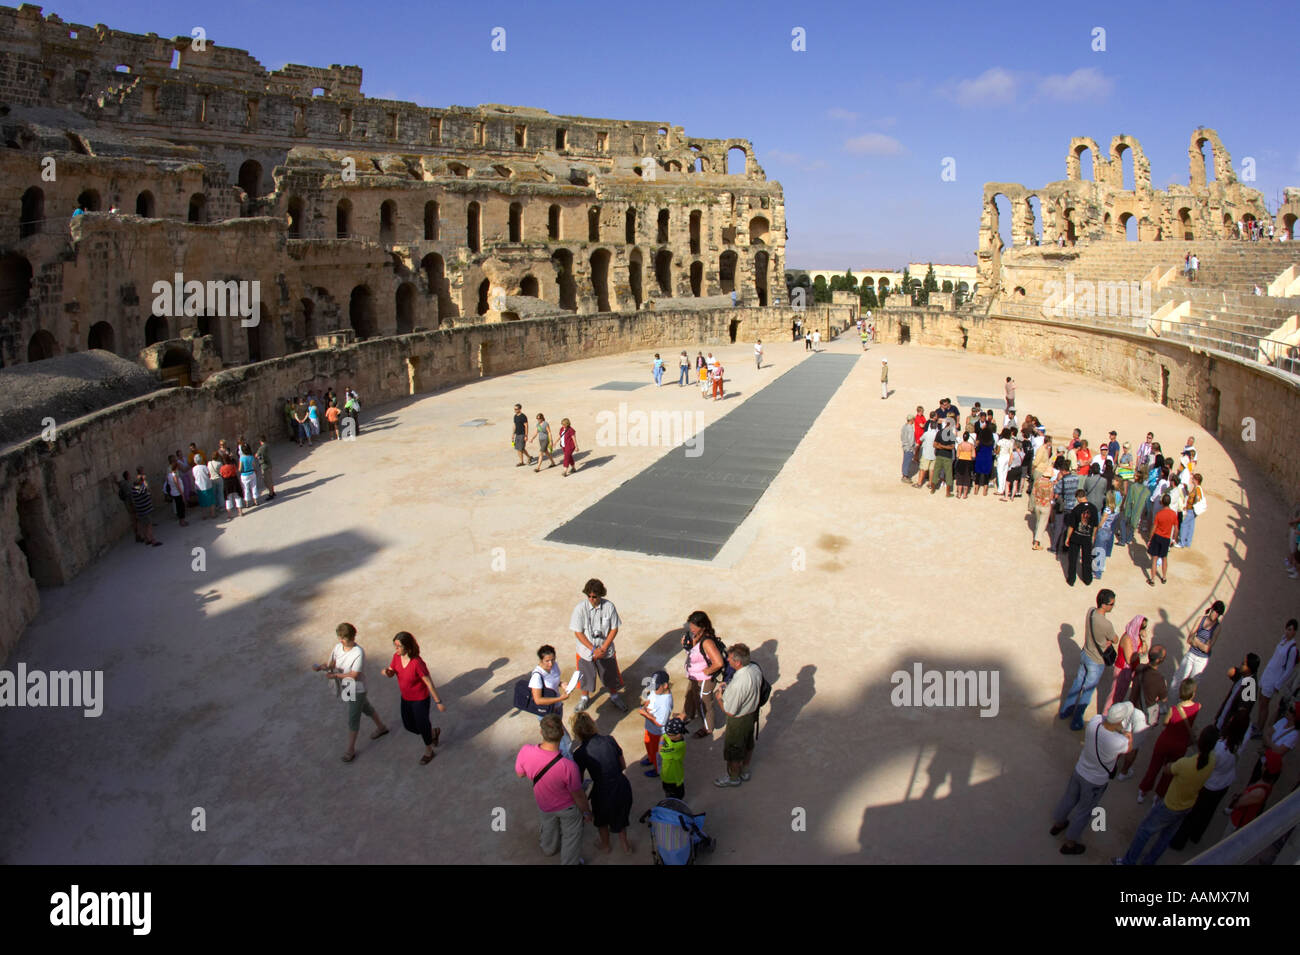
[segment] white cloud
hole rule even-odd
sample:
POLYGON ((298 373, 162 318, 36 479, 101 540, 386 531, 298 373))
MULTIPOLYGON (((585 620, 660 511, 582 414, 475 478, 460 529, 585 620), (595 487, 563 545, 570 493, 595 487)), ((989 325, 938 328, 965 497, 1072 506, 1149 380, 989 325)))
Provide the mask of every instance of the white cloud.
POLYGON ((1114 90, 1114 81, 1093 67, 1078 69, 1069 74, 1055 74, 1044 77, 1038 84, 1038 92, 1042 97, 1063 102, 1081 102, 1104 99, 1114 90))
POLYGON ((849 122, 853 122, 857 120, 860 114, 840 107, 832 107, 826 111, 826 118, 833 120, 837 120, 849 122))
POLYGON ((959 80, 945 91, 949 97, 960 105, 974 107, 1000 105, 1013 102, 1016 97, 1019 80, 1012 72, 1000 67, 993 67, 973 79, 959 80))
POLYGON ((867 133, 847 140, 843 146, 845 151, 858 155, 890 156, 901 155, 906 151, 902 144, 895 138, 882 133, 867 133))

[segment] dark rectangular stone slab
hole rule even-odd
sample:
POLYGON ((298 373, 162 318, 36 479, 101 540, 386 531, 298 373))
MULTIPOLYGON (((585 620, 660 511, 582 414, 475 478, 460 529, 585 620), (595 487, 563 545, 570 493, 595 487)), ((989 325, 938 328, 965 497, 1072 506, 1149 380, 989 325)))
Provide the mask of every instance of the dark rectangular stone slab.
MULTIPOLYGON (((684 447, 673 448, 660 459, 547 536, 547 541, 706 561, 713 559, 756 505, 857 361, 857 356, 821 354, 802 362, 696 436, 698 454, 692 457, 684 447)), ((633 390, 644 385, 626 382, 610 382, 595 388, 610 390, 633 390)))

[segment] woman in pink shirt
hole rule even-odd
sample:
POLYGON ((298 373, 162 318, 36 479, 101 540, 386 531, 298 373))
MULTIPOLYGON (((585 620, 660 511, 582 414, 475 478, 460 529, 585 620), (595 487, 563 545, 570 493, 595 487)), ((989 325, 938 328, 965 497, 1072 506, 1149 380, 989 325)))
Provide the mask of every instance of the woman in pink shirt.
POLYGON ((1148 617, 1139 614, 1133 617, 1127 625, 1118 645, 1116 661, 1113 666, 1111 688, 1101 712, 1105 712, 1115 700, 1126 700, 1135 668, 1142 662, 1140 658, 1145 649, 1148 624, 1148 617))
POLYGON ((445 712, 445 706, 440 700, 425 663, 421 658, 418 644, 411 633, 403 631, 394 636, 395 652, 389 667, 382 670, 385 677, 397 677, 401 698, 401 714, 403 725, 408 731, 421 735, 426 747, 425 755, 420 759, 420 764, 427 764, 435 758, 434 748, 438 742, 441 728, 431 727, 431 704, 436 704, 439 712, 445 712))

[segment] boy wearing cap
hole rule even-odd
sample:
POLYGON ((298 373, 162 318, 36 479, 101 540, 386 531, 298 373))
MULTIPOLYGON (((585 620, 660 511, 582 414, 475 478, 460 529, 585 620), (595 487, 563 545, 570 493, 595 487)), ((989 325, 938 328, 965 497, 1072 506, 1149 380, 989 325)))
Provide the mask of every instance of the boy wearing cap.
POLYGON ((647 777, 658 778, 660 774, 656 768, 656 759, 660 746, 661 739, 672 712, 672 700, 669 677, 666 671, 660 670, 653 674, 650 685, 653 688, 644 701, 640 712, 646 719, 644 739, 647 756, 640 761, 642 766, 651 767, 644 773, 647 777))
MULTIPOLYGON (((882 395, 881 393, 882 400, 886 399, 888 394, 888 367, 887 358, 882 358, 882 368, 881 375, 882 395)), ((864 340, 864 349, 865 347, 865 338, 864 340)))
POLYGON ((665 798, 685 799, 684 772, 684 758, 686 723, 679 717, 674 716, 668 720, 658 747, 659 771, 665 798))

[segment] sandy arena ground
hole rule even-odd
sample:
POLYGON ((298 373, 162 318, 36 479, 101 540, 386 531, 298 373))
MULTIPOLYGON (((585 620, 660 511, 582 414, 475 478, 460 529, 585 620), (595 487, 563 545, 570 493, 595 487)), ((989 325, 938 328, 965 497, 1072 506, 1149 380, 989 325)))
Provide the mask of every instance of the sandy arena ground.
MULTIPOLYGON (((43 592, 43 610, 5 667, 104 670, 106 706, 97 720, 68 709, 8 709, 0 726, 0 860, 9 863, 540 863, 530 786, 512 773, 517 747, 538 740, 536 720, 511 710, 512 685, 530 670, 540 643, 555 643, 567 678, 574 661, 568 619, 587 577, 602 578, 624 621, 617 653, 632 688, 661 665, 670 671, 678 707, 686 684, 677 630, 690 610, 707 610, 725 641, 749 643, 775 689, 759 737, 752 782, 718 791, 722 740, 688 742, 686 795, 720 843, 712 862, 1099 863, 1124 850, 1145 808, 1135 804, 1136 779, 1110 786, 1107 831, 1087 834, 1088 854, 1067 861, 1046 831, 1082 739, 1054 717, 1059 697, 1077 667, 1080 630, 1100 585, 1116 591, 1115 627, 1145 612, 1176 666, 1189 622, 1216 596, 1230 606, 1200 697, 1213 711, 1227 692, 1226 669, 1250 649, 1267 659, 1296 603, 1297 585, 1280 570, 1282 506, 1196 425, 1113 385, 1009 359, 883 344, 865 353, 751 515, 711 565, 546 544, 545 535, 664 454, 663 447, 596 447, 595 418, 601 410, 702 410, 707 425, 808 356, 801 343, 770 342, 761 372, 748 342, 718 348, 729 374, 726 402, 702 401, 697 388, 653 387, 649 352, 540 368, 378 408, 367 406, 360 438, 301 451, 282 440, 274 447, 279 498, 237 520, 193 521, 183 529, 160 507, 157 549, 125 540, 66 588, 43 592), (1149 428, 1170 449, 1195 434, 1210 504, 1190 551, 1174 550, 1169 585, 1145 585, 1146 548, 1116 549, 1102 583, 1070 588, 1052 555, 1031 552, 1023 501, 949 500, 901 484, 898 435, 904 414, 947 395, 1000 400, 1006 374, 1017 378, 1019 409, 1039 415, 1059 441, 1078 425, 1095 446, 1112 427, 1135 446, 1149 428), (380 675, 398 629, 416 634, 447 707, 438 759, 421 767, 422 743, 401 729, 396 684, 380 675), (366 719, 355 762, 344 766, 345 710, 309 665, 326 658, 341 620, 354 622, 367 653, 369 697, 395 732, 374 742, 366 719), (894 708, 889 675, 920 662, 928 669, 997 669, 1000 697, 996 718, 968 709, 894 708), (513 403, 572 421, 583 453, 577 475, 517 468, 508 444, 513 403), (879 398, 880 357, 889 357, 893 394, 879 398), (634 392, 590 390, 611 380, 648 382, 634 392), (192 570, 193 547, 206 548, 206 570, 192 570), (206 832, 191 831, 194 808, 206 811, 206 832)), ((647 833, 635 820, 662 792, 633 765, 635 855, 600 855, 587 828, 585 857, 600 864, 650 861, 647 833)), ((641 718, 620 713, 600 694, 593 713, 633 762, 643 755, 641 718)), ((861 354, 857 341, 842 340, 828 350, 861 354)))

